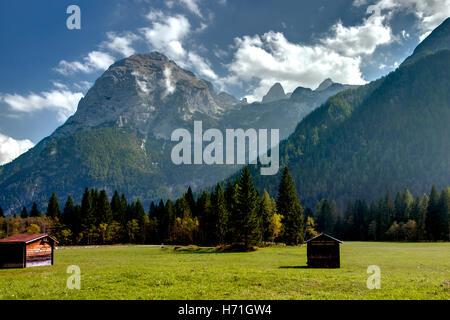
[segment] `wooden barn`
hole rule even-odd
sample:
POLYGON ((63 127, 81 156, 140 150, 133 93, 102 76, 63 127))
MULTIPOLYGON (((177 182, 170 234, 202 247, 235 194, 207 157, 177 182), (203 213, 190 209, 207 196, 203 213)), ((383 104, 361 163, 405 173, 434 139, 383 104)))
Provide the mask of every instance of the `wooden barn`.
POLYGON ((22 268, 53 265, 54 257, 54 249, 57 242, 55 239, 46 234, 17 234, 0 240, 0 268, 22 268))
POLYGON ((340 268, 340 247, 341 241, 323 233, 307 241, 307 263, 308 267, 315 268, 340 268))

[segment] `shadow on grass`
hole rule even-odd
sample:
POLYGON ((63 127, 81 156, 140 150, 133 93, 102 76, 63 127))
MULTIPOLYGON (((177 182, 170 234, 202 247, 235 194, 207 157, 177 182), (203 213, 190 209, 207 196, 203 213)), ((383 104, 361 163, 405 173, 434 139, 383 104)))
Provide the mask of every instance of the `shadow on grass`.
POLYGON ((278 268, 283 269, 311 269, 307 266, 281 266, 278 268))
POLYGON ((200 247, 193 245, 185 246, 165 247, 160 249, 165 250, 170 250, 177 253, 201 254, 207 254, 230 253, 246 253, 253 252, 259 249, 255 247, 248 248, 246 249, 241 246, 232 246, 210 247, 200 247))

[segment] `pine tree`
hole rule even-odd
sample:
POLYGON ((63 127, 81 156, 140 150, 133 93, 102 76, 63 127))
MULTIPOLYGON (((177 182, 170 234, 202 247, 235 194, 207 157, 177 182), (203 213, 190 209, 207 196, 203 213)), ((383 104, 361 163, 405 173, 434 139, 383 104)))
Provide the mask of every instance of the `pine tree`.
POLYGON ((27 208, 24 206, 21 212, 21 213, 20 217, 24 219, 28 218, 28 215, 27 208))
POLYGON ((1 206, 0 207, 0 218, 4 218, 5 217, 4 212, 1 206))
POLYGON ((391 194, 389 190, 387 190, 382 206, 380 221, 380 230, 381 234, 380 235, 381 239, 386 239, 385 234, 389 229, 394 221, 395 210, 395 206, 392 200, 391 194))
POLYGON ((229 218, 229 214, 226 208, 225 197, 220 183, 218 183, 214 191, 213 202, 213 208, 214 214, 217 218, 216 233, 216 238, 219 244, 225 244, 227 239, 229 218))
POLYGON ((49 202, 46 215, 51 218, 54 219, 59 219, 61 215, 60 206, 59 208, 58 200, 55 193, 53 193, 49 201, 49 202))
POLYGON ((425 224, 426 228, 427 238, 434 241, 439 239, 440 231, 439 221, 440 209, 440 195, 436 186, 433 185, 429 198, 429 203, 426 218, 425 224))
POLYGON ((315 216, 315 220, 317 224, 317 227, 318 231, 329 234, 332 233, 334 224, 333 221, 332 211, 331 207, 326 199, 323 199, 322 201, 318 203, 318 211, 315 216))
POLYGON ((149 212, 148 214, 150 218, 158 219, 157 218, 157 207, 154 202, 153 200, 150 205, 149 212))
POLYGON ((114 221, 119 222, 121 221, 122 212, 121 211, 121 202, 118 190, 116 189, 111 200, 111 205, 110 203, 113 219, 114 221))
POLYGON ((81 206, 81 218, 82 232, 89 230, 93 225, 94 227, 96 223, 96 219, 94 213, 93 201, 92 200, 91 193, 87 187, 83 195, 81 206))
POLYGON ((99 223, 108 224, 109 226, 113 220, 113 214, 109 200, 105 190, 102 190, 99 195, 98 204, 98 217, 99 223))
POLYGON ((76 238, 80 232, 81 226, 80 224, 81 222, 73 202, 72 196, 68 196, 68 198, 65 204, 64 211, 63 209, 62 221, 72 232, 73 241, 77 239, 76 238))
POLYGON ((36 203, 34 202, 32 206, 32 208, 30 212, 30 217, 38 217, 40 216, 40 212, 39 211, 36 203))
POLYGON ((291 244, 297 245, 303 242, 304 238, 304 222, 302 214, 303 209, 297 196, 297 192, 292 178, 287 167, 285 167, 278 191, 277 202, 277 213, 283 216, 282 222, 284 226, 284 232, 283 236, 284 240, 287 244, 291 244))
POLYGON ((237 206, 233 213, 232 219, 233 231, 233 242, 244 244, 245 248, 249 248, 254 245, 258 244, 261 238, 257 213, 257 201, 258 197, 254 186, 249 168, 245 166, 241 173, 240 178, 238 182, 238 186, 236 198, 236 204, 237 206))
MULTIPOLYGON (((217 233, 216 226, 217 228, 217 216, 214 215, 211 198, 209 194, 204 190, 197 203, 199 223, 200 223, 200 240, 202 244, 207 245, 214 245, 217 241, 216 237, 217 233)), ((188 200, 186 197, 186 203, 188 200)))
POLYGON ((186 200, 188 203, 193 217, 197 216, 198 214, 196 206, 197 206, 191 187, 189 186, 188 190, 185 196, 186 200))
POLYGON ((118 213, 118 220, 117 220, 121 225, 123 229, 126 229, 127 225, 127 218, 128 202, 126 197, 125 194, 122 194, 120 201, 120 210, 118 213))
POLYGON ((166 241, 170 239, 171 237, 171 230, 175 222, 176 215, 175 213, 175 209, 173 203, 171 199, 167 199, 165 206, 163 202, 162 201, 159 205, 157 209, 162 211, 161 215, 161 228, 160 232, 161 236, 161 241, 166 241))
POLYGON ((440 199, 438 221, 438 239, 441 240, 449 240, 449 225, 450 203, 450 186, 442 191, 440 199))
POLYGON ((275 213, 272 207, 272 200, 268 192, 265 189, 261 198, 260 196, 258 207, 258 215, 261 233, 262 239, 263 242, 268 241, 271 237, 271 233, 269 229, 271 219, 274 213, 275 213))

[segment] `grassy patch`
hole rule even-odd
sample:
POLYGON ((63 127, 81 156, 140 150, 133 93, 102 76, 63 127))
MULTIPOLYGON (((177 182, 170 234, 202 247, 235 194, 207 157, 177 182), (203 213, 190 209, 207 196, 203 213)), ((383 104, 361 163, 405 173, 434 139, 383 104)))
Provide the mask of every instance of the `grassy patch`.
POLYGON ((341 269, 306 269, 306 247, 267 247, 254 252, 216 252, 214 248, 182 247, 175 251, 173 247, 147 246, 72 247, 59 249, 55 253, 55 266, 25 269, 0 270, 0 299, 450 299, 450 243, 378 243, 346 242, 341 247, 341 269), (378 265, 381 269, 381 290, 368 290, 366 286, 368 276, 366 272, 368 265, 378 265), (81 270, 81 290, 68 290, 65 284, 70 275, 65 272, 69 265, 78 265, 81 270))

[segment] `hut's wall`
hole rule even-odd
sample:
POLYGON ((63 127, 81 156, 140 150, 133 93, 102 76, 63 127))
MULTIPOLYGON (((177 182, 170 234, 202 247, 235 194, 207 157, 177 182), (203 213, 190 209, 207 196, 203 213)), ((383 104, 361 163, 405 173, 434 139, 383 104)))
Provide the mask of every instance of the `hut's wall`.
POLYGON ((52 259, 53 261, 52 252, 52 246, 47 242, 40 240, 27 244, 26 251, 26 267, 47 266, 52 265, 52 259))
POLYGON ((315 268, 340 268, 340 258, 339 243, 335 241, 319 240, 315 241, 313 240, 307 244, 307 248, 308 266, 315 268))
POLYGON ((0 244, 0 268, 23 268, 25 260, 24 259, 24 244, 14 244, 0 244))

